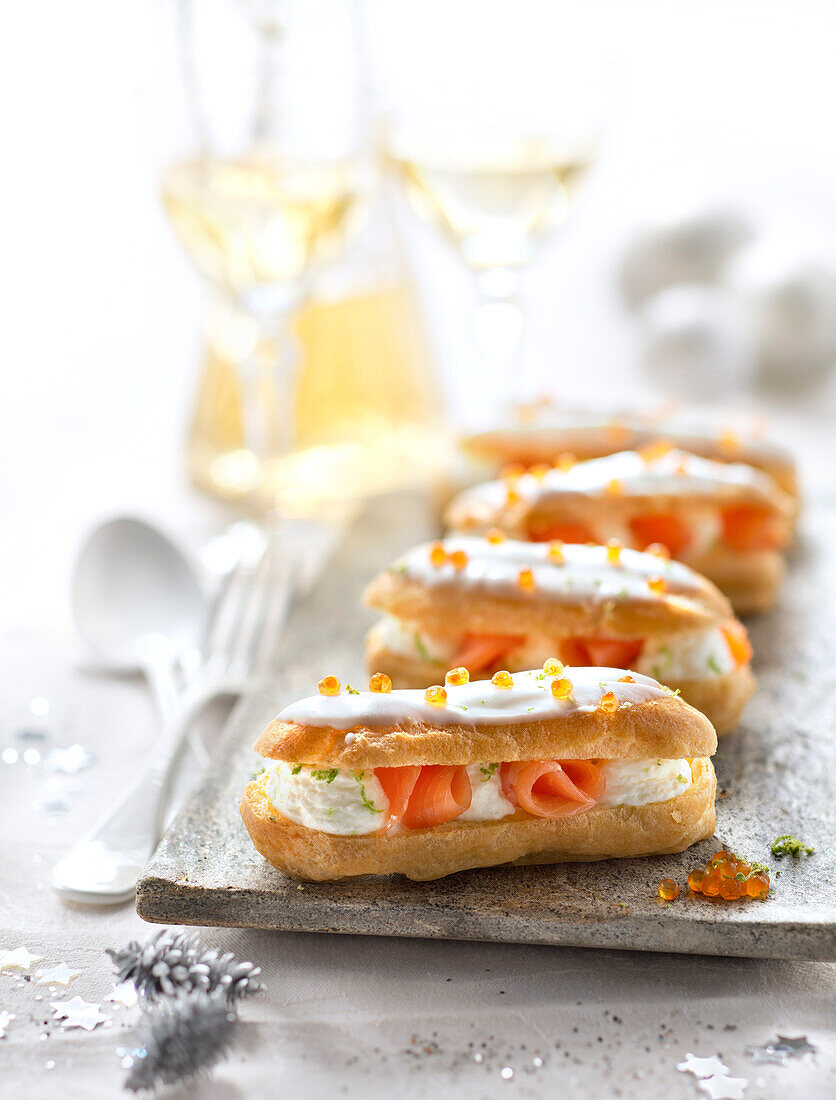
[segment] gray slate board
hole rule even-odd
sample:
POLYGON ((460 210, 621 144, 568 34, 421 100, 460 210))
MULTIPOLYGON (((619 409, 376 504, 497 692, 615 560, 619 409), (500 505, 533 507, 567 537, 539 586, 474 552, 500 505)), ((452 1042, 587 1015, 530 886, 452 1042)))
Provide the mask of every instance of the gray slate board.
POLYGON ((794 555, 779 611, 749 621, 760 691, 748 708, 742 729, 722 740, 716 760, 720 792, 716 838, 677 856, 583 864, 477 870, 423 884, 398 878, 298 885, 272 868, 253 850, 238 814, 237 803, 256 761, 249 747, 265 724, 286 703, 313 692, 320 676, 331 671, 345 681, 365 682, 361 638, 373 617, 360 608, 359 597, 366 580, 402 550, 432 533, 430 518, 414 499, 380 501, 353 530, 306 603, 291 616, 275 679, 237 706, 211 773, 180 812, 139 882, 136 911, 148 921, 290 930, 531 943, 790 959, 836 959, 836 506, 811 506, 805 516, 805 533, 794 555), (780 869, 767 902, 725 904, 686 896, 667 906, 655 896, 658 879, 669 875, 684 885, 688 870, 708 858, 719 846, 735 850, 780 869), (772 860, 769 841, 788 831, 816 846, 816 854, 806 861, 772 860))

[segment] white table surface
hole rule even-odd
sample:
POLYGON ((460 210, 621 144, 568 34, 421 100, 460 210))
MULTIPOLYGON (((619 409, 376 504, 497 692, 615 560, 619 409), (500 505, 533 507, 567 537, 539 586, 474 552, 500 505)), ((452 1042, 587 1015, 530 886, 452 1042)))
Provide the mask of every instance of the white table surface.
MULTIPOLYGON (((142 512, 163 521, 193 549, 234 514, 187 488, 180 449, 196 352, 201 293, 159 213, 136 88, 143 64, 130 35, 139 8, 86 0, 79 4, 17 5, 0 45, 0 78, 10 117, 5 140, 17 161, 4 177, 4 267, 7 273, 0 417, 2 607, 0 748, 16 745, 19 730, 43 727, 50 747, 81 742, 98 760, 71 781, 71 812, 52 816, 34 808, 51 779, 41 764, 0 764, 0 819, 3 838, 0 949, 20 947, 83 970, 65 994, 0 974, 0 1007, 16 1014, 0 1044, 0 1085, 4 1096, 97 1098, 116 1095, 123 1074, 115 1049, 127 1044, 138 1012, 105 1005, 112 1027, 65 1032, 51 1019, 48 1000, 77 995, 99 1002, 113 988, 105 949, 149 932, 129 907, 99 912, 62 904, 47 887, 49 867, 131 774, 155 732, 155 717, 140 683, 96 676, 84 667, 69 625, 65 591, 73 549, 85 528, 108 511, 142 512), (29 702, 47 697, 50 715, 36 721, 29 702)), ((467 1095, 697 1097, 697 1085, 674 1069, 685 1053, 722 1054, 733 1075, 749 1079, 745 1098, 836 1094, 833 1019, 836 967, 829 965, 206 930, 205 941, 254 960, 264 968, 266 992, 243 1007, 242 1042, 212 1080, 169 1095, 232 1098, 292 1089, 297 1095, 467 1095), (778 1033, 808 1035, 820 1053, 783 1067, 753 1066, 743 1049, 778 1033)), ((686 182, 752 205, 765 220, 813 226, 819 243, 836 240, 836 153, 830 138, 833 78, 826 74, 835 23, 825 3, 689 5, 638 4, 627 56, 626 105, 608 164, 559 244, 545 250, 530 284, 534 339, 545 354, 584 365, 583 379, 567 366, 566 387, 575 396, 645 390, 632 364, 632 329, 615 302, 611 274, 618 244, 648 201, 641 180, 652 152, 664 175, 686 182)), ((779 430, 799 447, 805 479, 820 492, 832 491, 833 383, 818 393, 765 403, 779 430)), ((444 362, 464 345, 468 288, 455 264, 431 246, 425 259, 450 290, 436 301, 433 324, 444 362)))

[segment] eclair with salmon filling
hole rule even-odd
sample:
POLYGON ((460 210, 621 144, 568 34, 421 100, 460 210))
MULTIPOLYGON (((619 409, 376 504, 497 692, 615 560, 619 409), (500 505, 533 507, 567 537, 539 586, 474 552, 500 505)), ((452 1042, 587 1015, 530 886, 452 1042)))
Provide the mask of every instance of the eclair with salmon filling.
POLYGON ((790 542, 793 502, 767 474, 743 464, 714 462, 665 446, 652 446, 642 451, 621 452, 602 458, 521 474, 476 486, 455 498, 447 510, 448 527, 463 533, 483 533, 496 526, 511 537, 534 542, 605 543, 613 538, 626 547, 642 550, 658 545, 714 582, 727 595, 738 614, 766 610, 773 605, 785 570, 782 551, 790 542))
POLYGON ((717 746, 711 722, 679 697, 648 677, 607 668, 561 668, 552 660, 544 669, 508 676, 500 687, 488 681, 435 687, 425 691, 387 691, 383 676, 371 681, 385 690, 318 695, 289 706, 269 725, 254 746, 266 768, 244 791, 240 812, 256 849, 276 868, 294 878, 319 881, 366 875, 402 874, 416 880, 434 879, 462 870, 506 864, 548 864, 677 852, 714 833, 716 780, 710 758, 717 746))
POLYGON ((596 458, 626 450, 637 450, 664 440, 676 448, 714 461, 743 463, 766 472, 796 502, 800 494, 795 461, 788 451, 774 442, 731 430, 715 431, 682 417, 668 416, 664 417, 627 413, 604 418, 598 413, 570 410, 563 413, 547 406, 525 410, 518 420, 465 437, 460 444, 464 453, 488 471, 495 473, 512 464, 519 463, 526 467, 543 463, 552 464, 561 454, 571 454, 577 460, 596 458))
POLYGON ((752 653, 745 628, 734 616, 728 601, 713 584, 683 564, 616 546, 554 545, 507 540, 497 531, 486 537, 455 537, 412 549, 369 584, 364 602, 386 614, 365 639, 368 670, 387 673, 396 688, 420 688, 437 682, 447 669, 464 666, 472 679, 486 679, 502 668, 513 672, 541 665, 553 653, 566 663, 620 667, 650 675, 675 690, 707 716, 720 736, 735 728, 756 683, 750 667, 752 653))

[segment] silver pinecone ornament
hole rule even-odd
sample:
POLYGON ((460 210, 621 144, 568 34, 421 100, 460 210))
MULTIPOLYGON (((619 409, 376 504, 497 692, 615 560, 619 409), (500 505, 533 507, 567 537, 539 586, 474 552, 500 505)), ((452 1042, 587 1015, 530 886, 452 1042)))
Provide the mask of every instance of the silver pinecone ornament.
POLYGON ((261 970, 249 962, 239 962, 231 952, 220 956, 216 949, 203 950, 196 935, 163 929, 144 944, 132 940, 124 949, 107 951, 113 960, 118 982, 132 981, 139 995, 153 1003, 179 992, 201 991, 208 993, 221 992, 229 1005, 260 990, 261 984, 256 980, 261 970))
POLYGON ((123 1052, 122 1065, 129 1070, 124 1088, 133 1091, 149 1090, 210 1072, 217 1063, 227 1057, 233 1041, 237 1025, 237 1015, 221 989, 213 992, 182 992, 162 998, 153 1010, 142 1018, 141 1031, 137 1047, 123 1052))

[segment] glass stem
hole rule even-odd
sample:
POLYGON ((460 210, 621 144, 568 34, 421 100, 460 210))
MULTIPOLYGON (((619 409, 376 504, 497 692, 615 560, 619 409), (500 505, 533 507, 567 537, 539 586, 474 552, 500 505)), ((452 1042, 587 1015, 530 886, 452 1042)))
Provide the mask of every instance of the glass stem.
POLYGON ((498 268, 479 272, 477 276, 478 299, 474 320, 477 359, 483 379, 479 401, 483 418, 487 421, 495 420, 511 404, 516 404, 526 399, 528 381, 525 376, 523 350, 524 326, 524 310, 520 299, 521 279, 516 269, 498 268))

